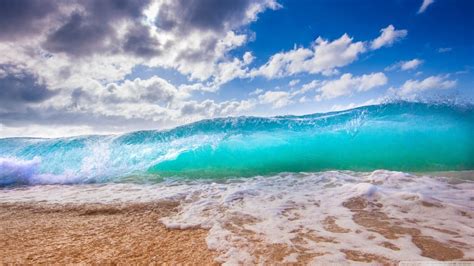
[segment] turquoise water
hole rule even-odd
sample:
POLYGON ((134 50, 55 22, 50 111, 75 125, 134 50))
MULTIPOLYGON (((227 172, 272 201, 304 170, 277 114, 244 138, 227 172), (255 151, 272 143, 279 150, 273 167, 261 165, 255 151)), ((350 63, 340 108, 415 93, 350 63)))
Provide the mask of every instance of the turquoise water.
POLYGON ((166 131, 141 131, 121 135, 101 136, 85 136, 55 139, 16 138, 0 139, 0 185, 47 183, 81 183, 96 182, 151 181, 169 177, 180 178, 220 178, 232 176, 245 176, 266 175, 282 172, 303 172, 333 170, 369 171, 377 169, 418 172, 474 170, 474 109, 472 105, 433 104, 400 102, 356 108, 346 111, 300 116, 286 116, 269 118, 245 117, 205 120, 166 131))

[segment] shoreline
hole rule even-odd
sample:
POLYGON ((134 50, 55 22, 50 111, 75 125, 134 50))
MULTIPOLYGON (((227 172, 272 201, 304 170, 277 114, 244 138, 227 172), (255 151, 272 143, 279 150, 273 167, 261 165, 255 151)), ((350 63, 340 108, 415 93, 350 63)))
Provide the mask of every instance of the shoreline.
POLYGON ((472 181, 454 182, 450 179, 415 175, 399 172, 375 171, 367 174, 353 174, 341 172, 312 173, 236 180, 224 183, 201 182, 145 185, 126 184, 74 185, 69 186, 51 185, 0 190, 0 241, 7 244, 0 252, 0 263, 192 263, 209 265, 221 263, 238 264, 298 264, 321 263, 363 263, 394 264, 403 261, 474 261, 474 210, 472 206, 474 186, 472 181))
MULTIPOLYGON (((209 231, 201 228, 173 229, 165 226, 159 219, 175 214, 179 203, 171 201, 161 202, 116 204, 97 204, 91 203, 79 204, 21 203, 0 203, 0 242, 6 243, 0 251, 0 263, 29 264, 70 263, 136 263, 143 264, 156 263, 175 264, 190 263, 202 265, 217 265, 218 252, 209 249, 205 241, 209 231)), ((345 202, 343 206, 352 212, 354 221, 375 234, 379 234, 390 240, 409 235, 410 239, 420 250, 427 261, 472 261, 474 258, 466 258, 459 247, 466 244, 461 242, 442 243, 429 236, 421 234, 419 230, 414 227, 401 226, 398 222, 381 211, 378 204, 359 197, 345 202)), ((257 257, 255 262, 274 263, 288 263, 285 259, 291 252, 296 254, 296 264, 307 264, 311 262, 317 262, 319 257, 326 254, 312 252, 304 248, 290 249, 283 245, 266 243, 250 232, 240 231, 241 236, 253 239, 254 250, 257 257)), ((399 262, 380 255, 349 249, 341 249, 347 263, 360 263, 395 264, 399 262)), ((296 244, 311 241, 324 245, 328 243, 338 244, 337 240, 310 232, 300 233, 293 240, 296 244)), ((352 231, 337 224, 338 217, 329 216, 321 222, 326 231, 337 234, 344 234, 352 231)), ((402 248, 387 241, 381 245, 396 252, 402 248)), ((247 221, 245 216, 237 219, 243 225, 253 221, 247 221)), ((434 228, 448 234, 456 234, 448 229, 434 228)), ((235 225, 229 225, 230 230, 236 230, 235 225)))

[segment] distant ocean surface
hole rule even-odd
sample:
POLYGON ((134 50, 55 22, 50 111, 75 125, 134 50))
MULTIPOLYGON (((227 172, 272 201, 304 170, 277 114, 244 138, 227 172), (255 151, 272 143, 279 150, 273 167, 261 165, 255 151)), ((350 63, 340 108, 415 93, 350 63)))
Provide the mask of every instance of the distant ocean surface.
POLYGON ((224 118, 205 120, 166 131, 141 131, 121 135, 72 137, 55 139, 21 138, 0 139, 0 203, 36 202, 60 204, 148 202, 167 200, 179 201, 179 212, 160 221, 170 228, 188 228, 201 227, 209 229, 207 245, 219 253, 218 261, 232 264, 272 262, 263 255, 255 255, 254 250, 269 250, 276 245, 284 248, 284 262, 298 262, 301 255, 317 257, 318 262, 342 262, 354 250, 383 257, 392 261, 437 259, 423 251, 425 246, 450 245, 438 253, 447 252, 451 259, 474 258, 474 106, 470 105, 396 102, 336 112, 299 116, 287 116, 267 118, 251 117, 224 118))

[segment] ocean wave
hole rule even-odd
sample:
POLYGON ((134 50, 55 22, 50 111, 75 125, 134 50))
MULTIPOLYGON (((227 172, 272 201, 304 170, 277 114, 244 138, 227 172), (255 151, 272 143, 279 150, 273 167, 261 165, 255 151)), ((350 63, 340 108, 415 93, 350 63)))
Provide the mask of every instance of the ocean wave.
POLYGON ((202 121, 165 131, 140 131, 121 135, 99 136, 86 136, 52 139, 12 138, 0 140, 0 156, 2 163, 0 170, 0 184, 82 183, 137 181, 155 182, 168 178, 220 178, 238 176, 268 175, 281 172, 301 172, 335 170, 369 171, 379 169, 406 171, 474 170, 474 108, 470 105, 440 104, 397 102, 363 107, 344 111, 300 116, 284 116, 268 118, 250 117, 221 118, 202 121))

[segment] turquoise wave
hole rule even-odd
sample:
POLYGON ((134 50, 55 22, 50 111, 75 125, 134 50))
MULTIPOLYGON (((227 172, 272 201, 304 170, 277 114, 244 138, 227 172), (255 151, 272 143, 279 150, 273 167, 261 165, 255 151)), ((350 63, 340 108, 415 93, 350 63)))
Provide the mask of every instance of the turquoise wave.
POLYGON ((474 170, 474 109, 472 105, 437 104, 399 102, 357 108, 345 111, 299 116, 285 116, 268 118, 252 117, 223 118, 201 121, 166 131, 141 131, 121 135, 99 136, 85 136, 55 139, 14 138, 0 139, 0 185, 24 183, 60 183, 115 182, 150 180, 160 180, 167 177, 186 178, 204 178, 265 175, 281 172, 302 172, 332 170, 369 171, 379 169, 416 172, 421 171, 474 170))

